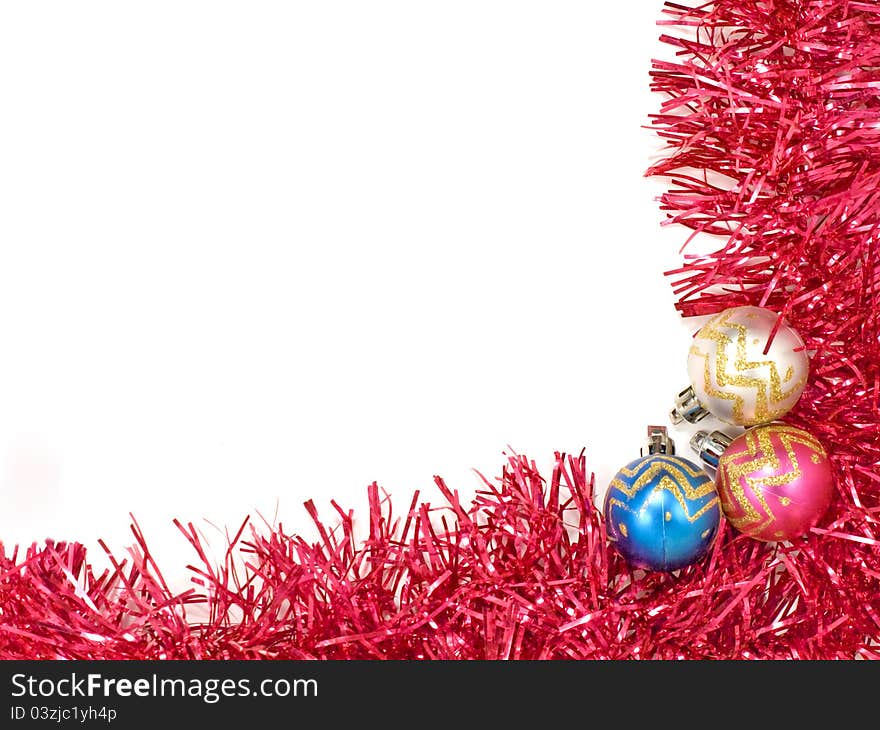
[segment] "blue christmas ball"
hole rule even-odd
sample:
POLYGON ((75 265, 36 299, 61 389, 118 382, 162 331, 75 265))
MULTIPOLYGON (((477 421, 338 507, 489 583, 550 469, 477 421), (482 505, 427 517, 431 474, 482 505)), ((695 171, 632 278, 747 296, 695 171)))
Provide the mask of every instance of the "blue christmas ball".
POLYGON ((633 461, 622 468, 612 480, 605 495, 604 510, 607 533, 617 549, 631 565, 652 570, 673 571, 695 562, 707 553, 717 533, 720 522, 719 498, 713 481, 697 464, 676 456, 654 454, 633 461))

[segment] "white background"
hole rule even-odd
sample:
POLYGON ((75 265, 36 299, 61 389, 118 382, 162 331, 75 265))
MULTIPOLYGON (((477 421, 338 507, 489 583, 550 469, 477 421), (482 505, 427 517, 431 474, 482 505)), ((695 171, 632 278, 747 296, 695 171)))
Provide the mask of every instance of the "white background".
POLYGON ((313 497, 331 524, 330 497, 364 515, 366 485, 376 479, 404 510, 415 487, 437 502, 432 475, 441 474, 467 498, 479 484, 472 468, 497 477, 509 447, 549 466, 554 450, 586 451, 601 488, 620 465, 637 456, 648 422, 665 423, 674 394, 686 384, 685 355, 695 323, 680 320, 664 270, 678 266, 685 230, 661 227, 655 197, 663 186, 641 176, 661 147, 644 125, 661 100, 647 91, 650 59, 665 50, 656 41, 661 2, 609 3, 465 0, 260 2, 6 3, 0 11, 0 248, 0 537, 8 545, 46 539, 93 541, 102 536, 117 551, 131 543, 128 513, 133 511, 174 583, 192 555, 170 520, 197 521, 219 556, 223 537, 205 521, 235 529, 247 513, 281 520, 288 530, 313 534, 301 502, 313 497))

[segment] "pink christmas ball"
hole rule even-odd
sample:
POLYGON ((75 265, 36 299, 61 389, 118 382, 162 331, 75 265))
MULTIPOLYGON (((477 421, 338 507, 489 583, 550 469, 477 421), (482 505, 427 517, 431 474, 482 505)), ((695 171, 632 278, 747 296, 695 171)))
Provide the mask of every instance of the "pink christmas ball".
POLYGON ((736 529, 758 540, 769 541, 788 540, 803 534, 816 524, 830 505, 833 492, 833 475, 827 455, 821 443, 807 431, 778 422, 752 428, 735 439, 720 457, 716 479, 722 511, 736 529))

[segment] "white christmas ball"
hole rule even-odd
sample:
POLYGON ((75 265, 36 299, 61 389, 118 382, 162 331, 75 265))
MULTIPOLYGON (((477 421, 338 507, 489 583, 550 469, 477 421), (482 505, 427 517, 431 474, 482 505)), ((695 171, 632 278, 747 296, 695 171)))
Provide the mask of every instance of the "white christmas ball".
POLYGON ((753 306, 742 306, 727 309, 718 314, 702 327, 695 337, 688 356, 688 374, 697 399, 704 408, 721 420, 734 425, 749 426, 771 422, 784 416, 798 401, 809 376, 809 359, 803 341, 796 331, 782 321, 766 354, 764 349, 779 316, 773 311, 753 306))

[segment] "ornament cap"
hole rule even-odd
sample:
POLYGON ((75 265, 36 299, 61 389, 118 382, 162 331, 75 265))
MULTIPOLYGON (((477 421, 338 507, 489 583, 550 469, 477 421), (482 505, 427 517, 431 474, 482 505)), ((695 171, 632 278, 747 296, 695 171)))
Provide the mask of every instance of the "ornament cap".
POLYGON ((685 421, 692 423, 697 423, 709 415, 709 411, 701 404, 697 398, 694 388, 690 386, 678 394, 675 401, 675 406, 670 412, 670 419, 673 424, 677 425, 685 421))
POLYGON ((702 430, 696 432, 690 440, 690 447, 696 452, 703 463, 713 468, 717 469, 719 462, 721 456, 727 448, 732 443, 733 439, 721 431, 714 431, 710 432, 702 430))
MULTIPOLYGON (((665 426, 647 426, 647 455, 660 454, 671 455, 675 455, 675 443, 668 434, 665 426)), ((645 456, 644 449, 640 453, 645 456)))

